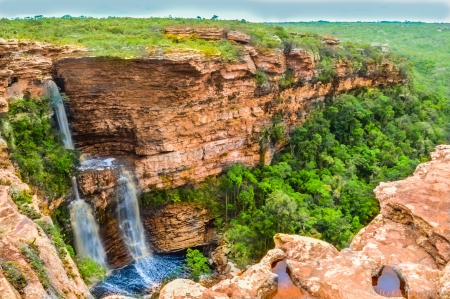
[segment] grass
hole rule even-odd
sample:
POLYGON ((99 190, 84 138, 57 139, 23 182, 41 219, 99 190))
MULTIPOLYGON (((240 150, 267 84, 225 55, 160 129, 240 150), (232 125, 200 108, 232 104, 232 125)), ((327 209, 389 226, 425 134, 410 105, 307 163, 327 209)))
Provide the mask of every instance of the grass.
POLYGON ((89 285, 90 285, 99 280, 105 279, 106 275, 106 269, 105 269, 98 263, 87 257, 77 256, 75 259, 78 269, 83 280, 89 285))
POLYGON ((32 201, 33 193, 31 190, 20 190, 12 188, 10 190, 10 195, 12 199, 16 204, 17 205, 20 212, 28 217, 28 218, 33 219, 38 219, 43 216, 42 215, 36 211, 32 205, 32 201))
POLYGON ((10 39, 14 38, 47 42, 57 45, 74 45, 85 46, 89 51, 89 55, 100 56, 111 56, 128 58, 137 57, 144 57, 158 53, 165 53, 174 51, 195 50, 202 52, 208 57, 219 56, 225 61, 238 61, 244 52, 241 44, 226 39, 206 41, 194 34, 188 37, 180 37, 165 33, 168 27, 207 27, 222 28, 225 33, 235 30, 248 34, 251 38, 250 44, 262 52, 274 49, 288 50, 294 47, 300 47, 310 52, 325 55, 333 55, 337 58, 358 59, 373 58, 374 52, 379 57, 383 56, 381 51, 374 49, 368 54, 353 45, 344 45, 342 49, 326 50, 319 34, 297 30, 287 30, 282 26, 276 26, 233 20, 226 21, 173 18, 117 18, 113 17, 100 19, 83 17, 47 18, 39 17, 13 20, 5 19, 0 19, 0 38, 10 39))
POLYGON ((40 259, 40 253, 39 249, 35 243, 36 240, 34 240, 25 244, 21 249, 23 255, 28 261, 34 270, 40 282, 46 291, 51 288, 51 282, 47 272, 45 263, 40 259))
POLYGON ((23 294, 23 290, 28 284, 28 282, 20 266, 16 263, 12 261, 10 261, 4 262, 0 261, 0 266, 4 275, 10 284, 21 294, 23 294))

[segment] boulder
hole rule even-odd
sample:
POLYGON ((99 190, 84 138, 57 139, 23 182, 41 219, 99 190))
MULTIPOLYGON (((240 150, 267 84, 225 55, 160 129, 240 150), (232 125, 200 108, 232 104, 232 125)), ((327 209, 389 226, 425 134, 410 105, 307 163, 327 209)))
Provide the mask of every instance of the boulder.
POLYGON ((190 280, 184 279, 176 279, 165 286, 160 292, 159 298, 162 299, 230 299, 226 295, 215 292, 206 288, 201 285, 190 280))
POLYGON ((251 41, 251 37, 248 35, 244 33, 237 31, 232 31, 228 32, 227 37, 227 39, 246 44, 250 42, 251 41))

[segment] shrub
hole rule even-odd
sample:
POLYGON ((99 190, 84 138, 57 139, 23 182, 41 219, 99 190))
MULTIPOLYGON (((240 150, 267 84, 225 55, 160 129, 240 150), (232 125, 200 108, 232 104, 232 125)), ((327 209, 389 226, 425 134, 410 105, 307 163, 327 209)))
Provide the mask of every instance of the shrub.
POLYGON ((32 205, 32 200, 33 192, 30 190, 20 190, 12 188, 10 190, 10 195, 12 199, 16 204, 17 205, 20 212, 28 217, 28 218, 33 219, 37 219, 41 217, 42 215, 36 211, 32 205))
POLYGON ((200 276, 207 274, 210 274, 211 271, 207 263, 208 260, 199 250, 195 249, 188 248, 187 250, 186 261, 186 267, 188 271, 189 273, 190 271, 190 278, 198 282, 200 276))
POLYGON ((261 69, 258 69, 256 70, 255 79, 258 86, 261 86, 269 81, 269 77, 268 76, 265 72, 265 71, 261 69))
POLYGON ((14 262, 10 261, 6 262, 1 262, 0 260, 0 265, 3 271, 4 276, 6 277, 9 282, 19 293, 23 294, 23 290, 28 284, 28 282, 24 274, 18 265, 14 262))
POLYGON ((28 243, 21 248, 21 252, 31 265, 44 289, 48 290, 51 286, 51 283, 48 274, 46 270, 45 264, 40 258, 40 252, 36 244, 35 245, 35 238, 33 241, 28 243))
POLYGON ((75 259, 80 274, 82 278, 87 284, 91 284, 95 282, 96 281, 104 279, 106 275, 106 269, 105 269, 98 263, 87 257, 80 256, 76 256, 75 259))
POLYGON ((49 99, 44 97, 31 100, 29 98, 12 100, 6 117, 2 117, 2 124, 1 128, 2 134, 7 141, 13 161, 19 166, 21 177, 27 182, 43 191, 52 198, 58 196, 65 194, 69 189, 71 185, 71 177, 76 172, 78 161, 78 153, 75 151, 66 150, 63 145, 61 135, 50 117, 51 111, 51 105, 49 99))

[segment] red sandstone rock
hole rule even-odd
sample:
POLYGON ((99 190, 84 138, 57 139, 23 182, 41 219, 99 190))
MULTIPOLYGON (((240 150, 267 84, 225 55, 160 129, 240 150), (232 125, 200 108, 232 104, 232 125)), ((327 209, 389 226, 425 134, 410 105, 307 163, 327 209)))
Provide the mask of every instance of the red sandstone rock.
POLYGON ((212 219, 207 210, 201 209, 197 209, 193 206, 188 204, 182 204, 178 205, 168 205, 160 209, 155 210, 142 208, 141 217, 150 242, 153 248, 159 252, 165 252, 174 251, 206 244, 211 242, 211 238, 213 237, 212 228, 208 226, 212 219))
MULTIPOLYGON (((77 148, 86 153, 108 155, 125 155, 132 157, 140 188, 145 191, 153 187, 178 186, 191 181, 200 181, 207 177, 221 173, 227 166, 236 163, 243 163, 249 166, 257 165, 261 160, 259 141, 263 129, 271 125, 272 115, 277 111, 286 111, 283 121, 289 128, 302 122, 298 112, 315 101, 319 101, 333 90, 331 85, 311 84, 279 91, 277 83, 269 83, 267 91, 261 93, 253 75, 257 67, 266 69, 274 79, 281 76, 286 69, 286 58, 297 74, 307 79, 314 71, 306 56, 292 55, 287 59, 281 50, 267 53, 258 53, 254 48, 247 46, 241 62, 229 64, 216 59, 208 59, 196 52, 169 53, 151 59, 75 58, 62 59, 55 64, 55 74, 62 84, 65 92, 71 100, 69 106, 72 119, 72 132, 77 148)), ((340 80, 336 93, 359 86, 370 86, 393 81, 402 81, 397 72, 393 69, 389 76, 377 78, 348 78, 340 80)), ((265 161, 269 164, 272 154, 284 145, 280 144, 265 152, 265 161)))
MULTIPOLYGON (((34 268, 21 252, 21 248, 28 242, 32 242, 40 251, 39 257, 43 262, 51 284, 52 288, 50 292, 56 291, 65 298, 73 299, 82 298, 90 296, 89 290, 82 279, 75 264, 68 253, 64 259, 60 258, 57 250, 52 242, 41 228, 33 221, 20 213, 16 205, 12 200, 9 194, 10 189, 14 188, 22 190, 30 188, 14 174, 14 169, 8 160, 4 152, 0 151, 0 159, 2 162, 0 170, 0 260, 4 262, 11 261, 21 268, 27 280, 28 284, 23 290, 22 296, 18 296, 18 292, 7 281, 0 267, 0 298, 11 299, 21 298, 28 299, 38 299, 51 297, 37 278, 34 268)), ((40 220, 52 222, 49 217, 44 217, 40 220)), ((39 201, 35 195, 33 201, 39 201)), ((37 209, 37 204, 35 204, 35 209, 37 209)), ((53 293, 53 297, 57 297, 53 293)))
POLYGON ((165 33, 176 36, 185 37, 195 36, 201 39, 212 40, 219 40, 224 38, 224 28, 208 27, 169 27, 165 29, 165 33))
POLYGON ((218 293, 205 288, 199 284, 187 279, 178 279, 171 282, 164 287, 161 291, 159 297, 161 299, 229 299, 229 297, 223 294, 218 293))
POLYGON ((237 31, 230 31, 229 33, 228 31, 227 37, 230 41, 231 40, 238 42, 247 44, 248 43, 251 41, 251 37, 248 35, 244 33, 237 31))
MULTIPOLYGON (((17 97, 23 97, 24 93, 29 93, 34 96, 41 96, 44 92, 43 79, 51 76, 53 64, 53 59, 70 56, 85 52, 87 50, 81 47, 65 46, 59 47, 44 43, 28 41, 6 40, 0 38, 0 102, 5 99, 17 97)), ((7 106, 0 104, 0 111, 6 112, 7 106)))

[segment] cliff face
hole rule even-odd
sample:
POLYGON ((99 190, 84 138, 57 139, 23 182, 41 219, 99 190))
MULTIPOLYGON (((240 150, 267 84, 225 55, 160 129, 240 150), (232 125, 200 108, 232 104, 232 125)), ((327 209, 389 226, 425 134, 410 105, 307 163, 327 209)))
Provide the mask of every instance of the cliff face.
POLYGON ((316 72, 317 58, 302 49, 292 49, 287 53, 277 50, 261 53, 247 45, 242 60, 233 64, 225 63, 217 58, 206 59, 204 55, 196 52, 172 53, 146 59, 85 58, 68 58, 59 60, 55 65, 54 75, 57 81, 71 100, 69 104, 73 135, 77 148, 87 153, 106 155, 126 155, 133 158, 135 171, 140 187, 145 190, 153 187, 178 186, 193 180, 199 181, 208 176, 218 174, 231 164, 240 162, 253 167, 262 160, 268 163, 276 149, 283 144, 268 145, 265 152, 261 151, 260 142, 263 132, 270 129, 274 115, 281 115, 287 132, 301 122, 307 105, 320 100, 327 94, 340 92, 360 86, 371 86, 401 82, 402 78, 394 67, 388 62, 373 67, 367 77, 348 77, 341 64, 336 67, 341 79, 333 84, 313 84, 310 80, 316 72), (277 81, 285 75, 286 70, 291 70, 296 82, 292 88, 280 90, 277 81), (270 79, 257 86, 255 74, 257 68, 266 72, 270 79))
POLYGON ((215 232, 212 223, 213 219, 209 216, 209 212, 204 209, 197 209, 193 206, 189 204, 184 204, 180 205, 168 205, 162 208, 153 210, 147 209, 143 209, 141 215, 144 223, 144 227, 148 233, 148 237, 153 248, 158 252, 169 252, 211 243, 215 232))
MULTIPOLYGON (((84 298, 90 298, 89 290, 81 278, 76 266, 68 252, 63 258, 59 255, 54 243, 46 234, 40 226, 29 218, 21 214, 17 206, 13 201, 10 194, 12 189, 19 190, 29 190, 29 186, 25 184, 15 175, 15 171, 7 157, 6 150, 3 146, 4 141, 0 138, 0 270, 0 297, 7 299, 17 299, 21 298, 28 299, 56 298, 56 296, 73 299, 84 298), (36 261, 31 262, 23 252, 23 248, 33 248, 39 260, 45 268, 38 271, 34 265, 36 261), (19 280, 17 275, 14 281, 10 273, 21 273, 26 281, 21 283, 19 288, 13 284, 19 280), (43 283, 37 276, 47 276, 47 283, 43 283), (7 267, 13 265, 16 270, 7 267)), ((41 201, 34 194, 32 206, 39 212, 38 203, 41 201)), ((45 215, 40 220, 51 223, 51 219, 45 215)))
MULTIPOLYGON (((216 298, 214 297, 201 297, 209 291, 227 295, 231 298, 266 298, 270 291, 255 295, 251 293, 265 285, 265 290, 276 288, 277 282, 264 267, 268 258, 273 257, 275 252, 281 251, 277 259, 286 258, 293 282, 304 292, 306 298, 339 299, 386 298, 375 293, 372 284, 372 277, 378 274, 382 266, 390 266, 405 283, 408 298, 420 299, 443 298, 450 298, 449 276, 450 260, 449 250, 450 246, 450 201, 448 195, 450 191, 450 146, 437 146, 430 162, 419 165, 413 176, 402 181, 382 183, 374 190, 381 207, 381 214, 377 217, 353 239, 350 247, 339 252, 330 244, 312 238, 279 234, 274 237, 276 249, 270 251, 260 263, 251 267, 241 276, 225 281, 190 298, 216 298)), ((174 280, 161 291, 161 298, 174 298, 188 287, 184 280, 174 280)), ((193 290, 197 289, 195 285, 189 287, 193 290)))
POLYGON ((56 47, 52 45, 43 43, 28 41, 6 40, 0 38, 0 113, 7 111, 8 104, 7 99, 18 97, 23 97, 25 93, 34 96, 41 96, 44 92, 43 78, 51 78, 53 65, 53 61, 61 57, 65 57, 80 54, 86 50, 79 47, 68 46, 56 47))

